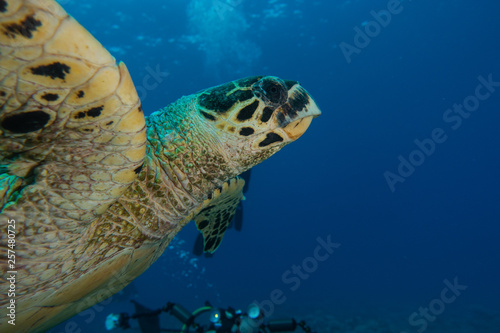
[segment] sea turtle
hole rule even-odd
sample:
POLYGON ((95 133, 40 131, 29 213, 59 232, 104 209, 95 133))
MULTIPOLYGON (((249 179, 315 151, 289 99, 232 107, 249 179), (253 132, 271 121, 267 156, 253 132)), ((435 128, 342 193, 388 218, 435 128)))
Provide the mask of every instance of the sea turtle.
POLYGON ((189 220, 194 220, 204 236, 204 251, 212 252, 217 248, 240 200, 244 183, 238 175, 269 157, 302 135, 320 111, 312 98, 297 82, 270 76, 259 76, 240 79, 184 97, 145 118, 138 96, 126 67, 119 63, 81 26, 53 0, 0 0, 0 178, 1 264, 3 276, 1 287, 0 322, 2 332, 32 332, 43 331, 108 297, 122 288, 143 272, 158 258, 175 235, 189 220))

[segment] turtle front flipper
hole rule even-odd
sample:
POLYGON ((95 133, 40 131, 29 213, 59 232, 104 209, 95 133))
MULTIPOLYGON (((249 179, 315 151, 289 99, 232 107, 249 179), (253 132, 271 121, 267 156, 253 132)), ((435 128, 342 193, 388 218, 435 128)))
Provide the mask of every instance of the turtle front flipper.
POLYGON ((204 240, 204 252, 213 253, 219 246, 226 231, 236 212, 238 206, 244 198, 243 193, 245 182, 242 178, 236 177, 227 182, 220 188, 215 190, 211 197, 204 202, 201 210, 194 218, 198 229, 203 234, 204 240))
MULTIPOLYGON (((0 8, 0 114, 0 167, 4 174, 20 177, 24 180, 17 191, 22 191, 22 200, 17 203, 16 211, 36 202, 37 210, 46 211, 53 208, 73 220, 88 221, 103 213, 125 190, 135 178, 143 162, 146 146, 145 122, 139 99, 129 74, 124 64, 117 65, 115 59, 104 49, 100 43, 54 1, 48 0, 6 0, 0 8)), ((13 204, 19 196, 11 196, 2 200, 8 205, 13 204)))

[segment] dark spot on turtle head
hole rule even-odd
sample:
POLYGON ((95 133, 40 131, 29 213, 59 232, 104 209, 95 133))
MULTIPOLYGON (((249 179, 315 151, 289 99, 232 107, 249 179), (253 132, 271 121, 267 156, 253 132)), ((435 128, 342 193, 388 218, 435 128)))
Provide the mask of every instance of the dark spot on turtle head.
POLYGON ((283 140, 283 138, 279 135, 273 132, 267 134, 266 139, 259 143, 259 147, 264 147, 276 142, 282 142, 283 140))
POLYGON ((240 130, 239 134, 243 136, 247 136, 251 135, 255 132, 253 128, 249 127, 245 127, 240 130))
POLYGON ((259 104, 259 102, 258 101, 254 101, 253 103, 245 107, 238 113, 237 118, 240 121, 244 121, 250 119, 251 119, 257 108, 259 104))
POLYGON ((110 121, 104 125, 109 126, 113 124, 114 122, 115 121, 110 121))
POLYGON ((56 62, 49 65, 42 65, 31 69, 32 74, 37 75, 51 77, 49 78, 54 79, 58 78, 64 80, 67 74, 71 73, 70 72, 70 68, 68 65, 58 62, 56 62))
POLYGON ((263 111, 263 113, 261 117, 261 121, 264 122, 268 122, 271 117, 274 111, 273 109, 269 107, 265 107, 263 111))
POLYGON ((206 112, 202 111, 201 112, 202 116, 209 120, 214 121, 217 119, 212 115, 206 112))
POLYGON ((41 97, 47 101, 55 101, 59 99, 59 95, 57 94, 49 93, 47 93, 45 94, 41 97))
POLYGON ((4 0, 0 0, 0 12, 4 13, 5 12, 7 11, 8 3, 4 0))
POLYGON ((301 88, 300 88, 296 90, 295 90, 293 94, 290 98, 289 103, 291 107, 294 111, 298 112, 304 109, 306 107, 305 106, 309 104, 309 98, 305 90, 301 88))
MULTIPOLYGON (((27 38, 31 39, 33 36, 33 32, 37 30, 37 27, 41 27, 42 23, 41 21, 35 19, 33 15, 29 15, 24 20, 19 23, 13 23, 5 25, 4 28, 5 29, 4 34, 10 38, 16 38, 16 35, 20 35, 27 38)), ((6 9, 6 4, 3 0, 4 5, 3 6, 4 12, 6 9)), ((2 8, 2 3, 0 3, 0 7, 2 8)))
POLYGON ((138 109, 138 110, 141 114, 143 111, 142 105, 140 105, 138 109))
POLYGON ((253 96, 254 98, 253 92, 250 90, 237 90, 228 96, 229 99, 230 97, 233 101, 233 103, 239 101, 237 102, 242 102, 251 99, 253 96))
POLYGON ((281 112, 277 114, 277 118, 280 125, 283 126, 286 120, 286 118, 283 112, 281 112))
POLYGON ((233 82, 231 82, 207 90, 202 93, 199 98, 199 102, 202 107, 208 110, 218 113, 224 113, 228 111, 236 102, 241 102, 249 99, 253 97, 253 94, 251 90, 245 90, 241 89, 235 90, 236 86, 233 82), (235 92, 229 93, 234 90, 235 92))
POLYGON ((79 98, 83 98, 85 96, 85 92, 83 90, 79 90, 81 91, 78 91, 77 96, 79 98))
POLYGON ((285 103, 285 104, 281 106, 281 110, 277 115, 278 122, 281 127, 288 125, 291 121, 297 118, 299 110, 296 109, 291 107, 289 103, 285 103))
POLYGON ((223 113, 227 111, 233 104, 230 99, 227 98, 227 94, 234 89, 235 89, 235 85, 231 82, 212 88, 208 89, 201 94, 199 98, 199 102, 201 106, 209 110, 219 113, 223 113))
POLYGON ((138 167, 135 169, 134 168, 134 173, 137 174, 139 174, 141 171, 144 165, 144 163, 142 164, 138 167))
POLYGON ((3 128, 11 132, 16 133, 28 133, 36 131, 42 129, 48 123, 50 119, 50 115, 42 111, 29 111, 31 112, 20 113, 9 116, 3 119, 1 124, 3 128))
POLYGON ((85 111, 78 112, 74 118, 76 119, 80 119, 84 118, 88 116, 89 117, 95 118, 101 115, 102 109, 103 111, 104 106, 98 106, 100 107, 95 107, 85 111))
MULTIPOLYGON (((280 127, 284 127, 297 118, 299 113, 302 109, 297 109, 293 107, 291 107, 289 103, 286 103, 281 106, 277 115, 278 125, 279 123, 280 127)), ((296 107, 301 107, 302 104, 295 104, 296 107)))
POLYGON ((0 97, 5 97, 6 96, 6 92, 2 91, 0 91, 0 97))

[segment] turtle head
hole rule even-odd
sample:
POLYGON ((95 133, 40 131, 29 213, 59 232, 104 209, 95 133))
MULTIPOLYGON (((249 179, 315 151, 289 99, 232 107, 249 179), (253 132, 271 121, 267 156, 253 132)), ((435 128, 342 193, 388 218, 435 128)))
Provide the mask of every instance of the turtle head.
POLYGON ((298 82, 285 80, 271 76, 260 76, 241 79, 202 91, 198 96, 198 111, 211 130, 219 139, 223 152, 226 156, 228 161, 234 163, 233 167, 241 172, 263 161, 289 143, 298 139, 308 128, 313 118, 319 116, 321 112, 312 98, 298 82))

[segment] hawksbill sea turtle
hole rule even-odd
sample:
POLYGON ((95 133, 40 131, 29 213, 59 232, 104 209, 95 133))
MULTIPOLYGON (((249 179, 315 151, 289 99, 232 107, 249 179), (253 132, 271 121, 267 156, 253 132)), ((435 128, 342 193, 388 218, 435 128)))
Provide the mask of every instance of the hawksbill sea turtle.
POLYGON ((36 332, 43 331, 114 294, 147 269, 161 254, 172 239, 186 223, 194 219, 204 238, 204 251, 212 252, 217 248, 240 201, 244 182, 238 175, 266 159, 301 136, 320 111, 312 98, 299 83, 270 76, 259 76, 240 79, 187 96, 146 117, 126 66, 117 62, 104 47, 54 0, 0 0, 0 224, 0 263, 2 268, 0 324, 1 332, 36 332), (9 323, 8 308, 15 301, 15 326, 9 323), (15 276, 14 296, 6 297, 12 281, 5 280, 15 276))

